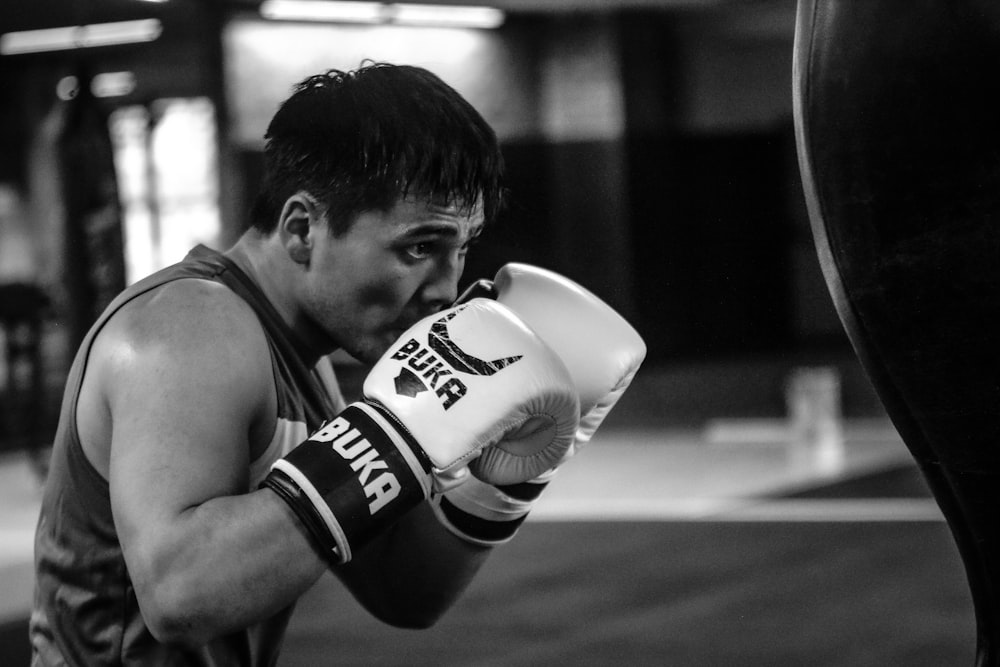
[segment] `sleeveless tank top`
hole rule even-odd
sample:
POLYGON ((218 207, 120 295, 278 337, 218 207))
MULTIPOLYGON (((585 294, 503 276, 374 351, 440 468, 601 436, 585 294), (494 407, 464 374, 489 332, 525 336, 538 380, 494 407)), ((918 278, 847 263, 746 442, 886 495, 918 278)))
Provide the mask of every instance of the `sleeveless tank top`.
POLYGON ((215 640, 195 651, 156 642, 141 616, 113 523, 107 482, 87 459, 77 435, 75 409, 93 339, 111 316, 133 298, 174 280, 192 277, 216 281, 227 286, 254 308, 268 341, 278 401, 276 430, 266 451, 251 463, 251 489, 255 489, 273 463, 345 406, 331 364, 325 357, 315 368, 307 368, 294 349, 293 334, 254 282, 227 257, 199 245, 181 262, 149 276, 126 289, 107 308, 85 337, 68 375, 35 537, 35 596, 29 631, 33 650, 32 665, 140 665, 147 666, 176 665, 218 666, 275 664, 293 606, 259 624, 215 640))

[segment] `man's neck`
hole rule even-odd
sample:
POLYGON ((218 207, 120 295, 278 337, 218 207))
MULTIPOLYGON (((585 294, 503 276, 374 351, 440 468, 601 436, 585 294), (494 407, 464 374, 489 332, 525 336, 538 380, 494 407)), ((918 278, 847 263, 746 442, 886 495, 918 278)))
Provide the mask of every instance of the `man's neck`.
POLYGON ((243 235, 224 255, 237 265, 258 287, 292 333, 293 343, 303 361, 310 367, 314 366, 320 358, 333 351, 321 349, 298 310, 290 286, 289 266, 285 265, 275 249, 268 245, 274 241, 250 231, 243 235))

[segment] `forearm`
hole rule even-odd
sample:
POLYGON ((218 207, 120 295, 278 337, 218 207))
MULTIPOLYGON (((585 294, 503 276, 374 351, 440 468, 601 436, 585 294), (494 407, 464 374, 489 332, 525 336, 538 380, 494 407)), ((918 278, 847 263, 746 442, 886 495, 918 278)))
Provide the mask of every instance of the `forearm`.
POLYGON ((356 597, 373 615, 387 623, 401 627, 422 628, 431 626, 458 600, 491 553, 492 549, 472 544, 455 537, 437 521, 427 503, 422 503, 359 552, 351 562, 336 567, 335 572, 356 597))
POLYGON ((388 349, 364 381, 364 400, 356 401, 272 466, 264 483, 289 503, 321 549, 344 564, 334 568, 362 604, 383 621, 407 627, 427 627, 454 604, 486 559, 489 549, 461 541, 437 521, 427 502, 437 484, 455 484, 464 469, 496 482, 520 482, 542 473, 561 457, 571 442, 578 423, 579 403, 568 371, 555 353, 505 307, 485 299, 418 321, 388 349), (431 392, 418 375, 430 361, 433 378, 431 392), (517 352, 506 357, 496 350, 517 352), (466 350, 457 341, 469 342, 466 350))
POLYGON ((292 603, 314 583, 328 567, 313 548, 289 507, 267 489, 248 494, 215 498, 184 511, 155 536, 136 541, 136 546, 125 552, 144 619, 155 636, 162 641, 197 644, 266 619, 292 603))

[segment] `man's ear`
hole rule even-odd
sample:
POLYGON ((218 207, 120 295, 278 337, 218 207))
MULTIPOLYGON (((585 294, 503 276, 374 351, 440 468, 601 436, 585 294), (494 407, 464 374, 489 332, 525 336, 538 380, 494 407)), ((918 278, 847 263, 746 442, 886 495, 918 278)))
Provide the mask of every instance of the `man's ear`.
POLYGON ((297 263, 305 265, 309 264, 314 243, 314 235, 319 229, 318 225, 322 212, 315 200, 306 191, 299 191, 286 200, 279 217, 278 228, 279 237, 290 258, 297 263))

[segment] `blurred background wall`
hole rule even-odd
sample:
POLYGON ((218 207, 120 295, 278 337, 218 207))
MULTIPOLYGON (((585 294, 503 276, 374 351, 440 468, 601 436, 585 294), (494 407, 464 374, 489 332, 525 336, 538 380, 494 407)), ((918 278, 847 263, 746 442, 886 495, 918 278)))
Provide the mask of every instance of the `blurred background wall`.
MULTIPOLYGON (((298 79, 328 68, 349 69, 366 59, 425 65, 461 91, 493 124, 501 139, 509 173, 510 204, 499 224, 469 258, 466 280, 488 276, 507 261, 529 262, 557 270, 585 284, 628 316, 649 342, 647 370, 742 363, 743 373, 709 382, 734 411, 750 399, 731 382, 768 373, 775 360, 799 363, 834 359, 848 366, 845 387, 868 397, 866 383, 855 376, 846 341, 820 275, 806 216, 795 155, 791 102, 791 67, 795 0, 505 0, 491 5, 505 9, 504 23, 491 29, 266 20, 254 0, 101 0, 12 0, 0 8, 0 32, 154 17, 159 23, 156 40, 136 44, 0 55, 0 282, 34 285, 47 300, 39 345, 47 385, 58 391, 78 334, 67 324, 82 280, 129 283, 181 257, 196 242, 223 249, 241 233, 260 174, 262 139, 267 120, 298 79), (102 167, 93 141, 69 169, 60 147, 82 134, 97 133, 102 122, 107 127, 114 193, 84 178, 102 167), (103 191, 101 217, 88 213, 90 239, 72 236, 81 223, 66 196, 77 188, 103 191), (71 119, 73 106, 91 109, 89 127, 71 119), (90 244, 90 268, 73 265, 90 244), (108 221, 120 220, 120 239, 107 234, 108 221), (89 78, 91 95, 75 92, 89 78), (115 269, 117 242, 123 269, 115 269)), ((780 403, 781 371, 773 371, 772 391, 755 399, 780 403)), ((1 377, 13 377, 10 358, 1 377)), ((687 374, 686 392, 699 385, 687 374)), ((85 298, 101 302, 99 288, 85 298)))

